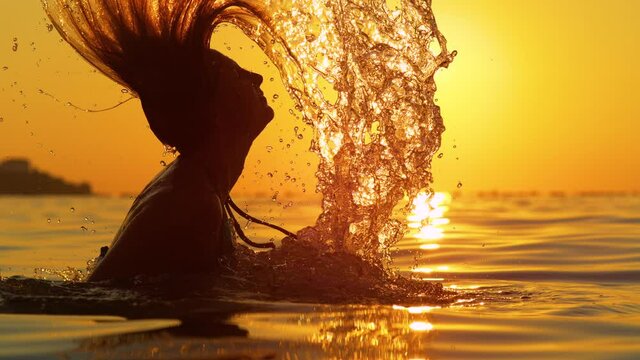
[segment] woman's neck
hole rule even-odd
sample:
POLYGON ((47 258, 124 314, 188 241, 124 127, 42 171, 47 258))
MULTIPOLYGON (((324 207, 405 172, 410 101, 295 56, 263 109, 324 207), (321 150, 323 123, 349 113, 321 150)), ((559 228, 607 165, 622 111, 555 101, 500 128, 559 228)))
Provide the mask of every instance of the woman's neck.
POLYGON ((232 174, 232 168, 226 159, 218 152, 197 150, 195 151, 179 155, 192 166, 203 170, 213 191, 222 199, 226 199, 234 184, 236 179, 232 174))

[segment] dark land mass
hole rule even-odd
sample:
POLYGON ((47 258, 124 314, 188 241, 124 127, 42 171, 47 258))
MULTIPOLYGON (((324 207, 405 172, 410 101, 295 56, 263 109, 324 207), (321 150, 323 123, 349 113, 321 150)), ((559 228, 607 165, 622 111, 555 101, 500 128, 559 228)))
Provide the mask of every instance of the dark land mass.
POLYGON ((67 182, 60 178, 34 169, 27 159, 15 158, 17 159, 8 159, 0 163, 0 195, 62 195, 69 194, 88 195, 92 194, 91 186, 87 183, 76 184, 67 182))

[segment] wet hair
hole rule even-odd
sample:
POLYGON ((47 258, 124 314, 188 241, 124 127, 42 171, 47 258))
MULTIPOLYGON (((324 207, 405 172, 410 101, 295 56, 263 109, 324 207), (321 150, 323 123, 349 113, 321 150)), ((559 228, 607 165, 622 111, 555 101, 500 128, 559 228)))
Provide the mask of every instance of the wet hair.
POLYGON ((211 106, 215 81, 215 61, 210 48, 210 40, 215 27, 222 22, 255 22, 261 11, 255 3, 244 1, 198 0, 41 0, 54 25, 66 41, 72 45, 78 53, 99 70, 140 98, 151 129, 161 142, 185 152, 199 145, 215 120, 215 110, 211 106))

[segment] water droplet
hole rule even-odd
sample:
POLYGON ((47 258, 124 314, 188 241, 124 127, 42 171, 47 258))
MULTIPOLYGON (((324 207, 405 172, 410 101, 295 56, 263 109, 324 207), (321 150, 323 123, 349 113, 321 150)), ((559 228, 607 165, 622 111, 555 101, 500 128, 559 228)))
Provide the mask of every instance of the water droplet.
POLYGON ((58 225, 59 224, 61 223, 61 219, 59 217, 57 220, 58 225))
POLYGON ((291 146, 291 144, 286 144, 286 148, 290 148, 291 146))
POLYGON ((266 147, 266 149, 269 153, 270 152, 273 150, 273 147, 269 145, 269 146, 266 147))
POLYGON ((53 156, 55 156, 55 152, 53 150, 49 150, 49 153, 53 156))
POLYGON ((309 162, 308 161, 306 165, 308 166, 311 166, 311 163, 309 162))
POLYGON ((444 153, 443 155, 443 153, 439 153, 437 157, 439 158, 443 158, 444 153))
POLYGON ((279 96, 278 94, 274 94, 273 97, 274 100, 276 100, 280 97, 279 96))
POLYGON ((273 82, 275 80, 274 77, 270 77, 269 80, 271 82, 273 82))
POLYGON ((267 175, 270 179, 271 178, 273 177, 273 173, 269 172, 268 171, 267 175))
POLYGON ((278 194, 279 196, 279 191, 277 191, 272 195, 271 200, 274 202, 278 201, 277 200, 278 194))
POLYGON ((54 28, 53 24, 47 23, 49 24, 46 24, 47 31, 50 32, 54 29, 54 28))
POLYGON ((89 220, 89 218, 85 216, 83 220, 86 222, 90 221, 89 220))
POLYGON ((456 149, 457 147, 457 145, 453 145, 453 149, 456 149))
POLYGON ((47 223, 49 223, 50 224, 52 220, 50 219, 52 218, 47 218, 47 223))
POLYGON ((279 142, 282 143, 283 141, 282 137, 281 139, 280 137, 279 142))
POLYGON ((76 209, 73 207, 71 207, 70 210, 71 212, 75 212, 76 209))
POLYGON ((121 91, 121 93, 125 94, 129 93, 129 90, 125 88, 122 88, 121 91))
POLYGON ((291 201, 288 202, 288 203, 283 206, 284 209, 285 207, 285 209, 293 206, 295 204, 291 201))
POLYGON ((161 166, 164 167, 167 165, 165 161, 163 160, 161 160, 160 163, 161 166))
POLYGON ((89 229, 87 227, 83 226, 80 227, 83 232, 85 232, 89 229))
POLYGON ((263 61, 263 64, 266 65, 269 63, 267 61, 263 61))
POLYGON ((458 187, 459 189, 464 185, 459 181, 457 185, 457 189, 458 187))
POLYGON ((4 71, 8 70, 10 68, 7 66, 3 66, 2 69, 4 71))
POLYGON ((13 40, 12 50, 15 52, 18 50, 18 39, 14 37, 13 40))
POLYGON ((90 231, 92 232, 90 233, 95 234, 96 232, 96 230, 94 229, 90 231))
POLYGON ((302 140, 303 139, 303 135, 302 134, 298 134, 297 137, 298 139, 302 140))

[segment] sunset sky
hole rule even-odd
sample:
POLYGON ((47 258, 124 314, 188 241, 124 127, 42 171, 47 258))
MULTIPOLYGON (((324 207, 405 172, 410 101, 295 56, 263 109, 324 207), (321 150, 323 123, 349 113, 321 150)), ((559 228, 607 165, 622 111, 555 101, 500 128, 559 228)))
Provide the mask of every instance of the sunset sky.
MULTIPOLYGON (((450 48, 460 53, 450 68, 437 73, 438 97, 446 127, 442 149, 444 157, 433 161, 435 190, 454 190, 460 180, 463 190, 537 190, 541 191, 640 190, 640 23, 636 18, 640 11, 640 1, 552 0, 433 0, 434 14, 450 48)), ((39 0, 0 1, 0 157, 29 157, 36 166, 74 181, 89 181, 98 192, 109 194, 137 193, 170 157, 163 157, 162 147, 148 128, 137 99, 114 110, 91 114, 64 105, 69 102, 84 108, 107 108, 129 97, 121 88, 86 64, 54 31, 49 31, 39 0), (13 51, 15 37, 18 51, 13 51)), ((312 132, 287 112, 292 107, 273 67, 262 64, 267 57, 250 49, 250 42, 234 29, 225 28, 216 33, 213 46, 235 58, 242 66, 265 75, 263 87, 268 100, 276 93, 282 96, 270 102, 276 111, 276 118, 255 144, 236 192, 246 193, 288 191, 302 195, 314 192, 315 156, 307 151, 312 132), (295 137, 294 126, 302 127, 303 141, 295 137), (297 178, 295 183, 283 180, 287 176, 297 178)))

